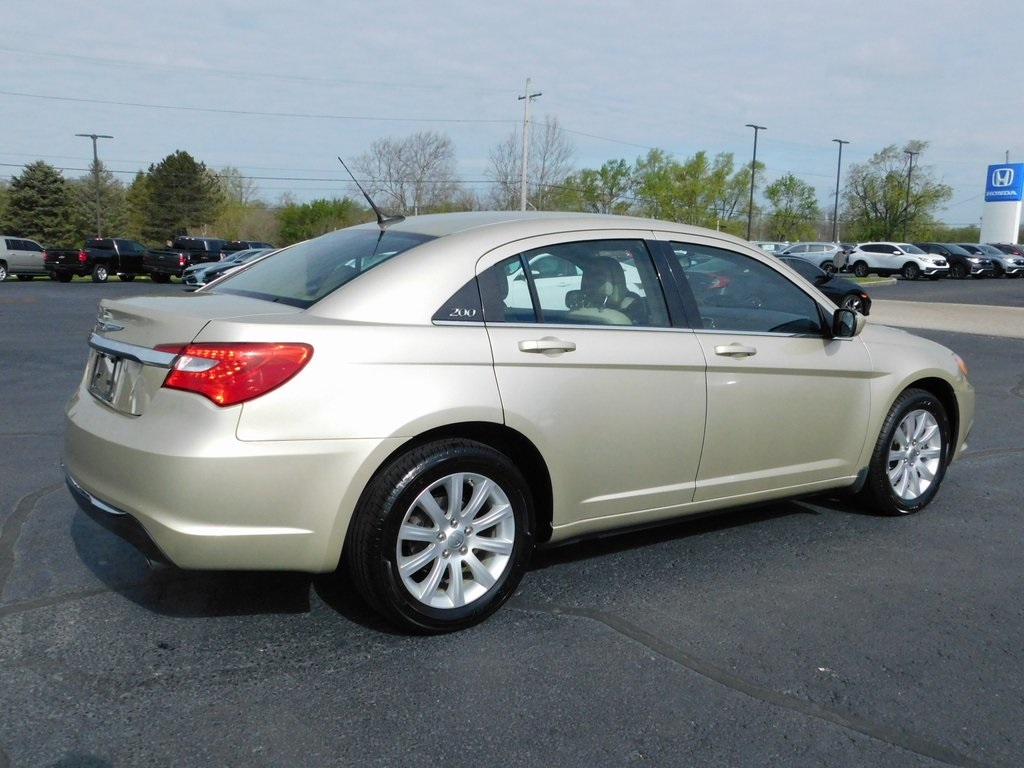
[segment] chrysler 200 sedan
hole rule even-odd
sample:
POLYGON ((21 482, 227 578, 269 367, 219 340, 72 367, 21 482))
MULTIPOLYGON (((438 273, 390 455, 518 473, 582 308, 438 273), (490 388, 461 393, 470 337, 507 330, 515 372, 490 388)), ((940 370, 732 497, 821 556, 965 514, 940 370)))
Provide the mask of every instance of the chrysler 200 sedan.
POLYGON ((380 614, 408 631, 439 632, 464 628, 484 619, 512 595, 536 547, 771 500, 829 493, 884 514, 916 513, 934 499, 949 464, 963 453, 973 420, 974 395, 961 358, 938 344, 867 321, 851 309, 839 308, 775 257, 722 233, 652 220, 597 215, 481 212, 424 216, 352 227, 292 246, 251 264, 194 294, 102 300, 83 378, 67 407, 64 463, 68 485, 83 510, 155 559, 188 569, 244 569, 350 573, 350 582, 380 614), (567 277, 539 288, 540 269, 567 277))

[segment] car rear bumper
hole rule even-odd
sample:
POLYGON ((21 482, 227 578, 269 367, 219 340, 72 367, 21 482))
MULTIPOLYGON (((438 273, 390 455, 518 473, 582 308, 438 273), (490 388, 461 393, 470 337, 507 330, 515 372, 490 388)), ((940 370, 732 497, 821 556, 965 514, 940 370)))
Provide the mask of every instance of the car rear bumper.
MULTIPOLYGON (((172 434, 167 428, 148 429, 142 422, 150 416, 131 418, 115 413, 82 391, 69 404, 65 421, 64 466, 71 494, 90 517, 134 545, 153 562, 166 562, 184 569, 225 570, 283 570, 315 573, 330 572, 337 567, 349 520, 372 470, 377 450, 385 454, 394 447, 388 440, 319 440, 239 441, 231 430, 203 430, 196 417, 182 419, 190 427, 172 434)), ((228 414, 214 414, 225 421, 228 414)))

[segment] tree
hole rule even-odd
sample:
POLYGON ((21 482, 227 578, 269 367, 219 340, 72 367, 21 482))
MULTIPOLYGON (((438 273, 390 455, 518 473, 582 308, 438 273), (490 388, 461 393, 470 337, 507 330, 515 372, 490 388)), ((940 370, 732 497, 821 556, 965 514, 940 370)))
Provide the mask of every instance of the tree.
POLYGON ((378 206, 390 214, 410 215, 448 210, 452 208, 452 201, 458 198, 461 191, 455 175, 456 162, 453 143, 449 137, 433 132, 420 132, 402 140, 386 138, 375 141, 371 146, 371 150, 354 161, 354 167, 368 178, 367 190, 378 206))
POLYGON ((896 240, 912 238, 915 232, 929 228, 934 222, 934 211, 953 196, 952 188, 935 180, 932 170, 915 160, 928 146, 927 142, 915 140, 908 142, 901 150, 894 144, 884 148, 865 163, 852 165, 847 173, 847 182, 844 188, 843 212, 853 238, 863 240, 896 240))
MULTIPOLYGON (((555 117, 547 116, 542 124, 529 134, 527 168, 527 204, 538 210, 547 210, 559 207, 563 200, 559 190, 561 183, 572 171, 571 162, 574 149, 567 140, 555 117)), ((513 131, 505 140, 490 152, 491 167, 487 174, 493 185, 490 197, 493 208, 499 210, 518 210, 521 206, 523 140, 521 132, 513 131)))
POLYGON ((179 150, 165 158, 159 164, 150 166, 147 173, 145 198, 142 202, 145 206, 144 236, 151 241, 162 241, 176 235, 201 232, 205 226, 216 220, 224 203, 224 195, 218 177, 206 167, 204 163, 197 162, 186 152, 179 150))
POLYGON ((6 231, 38 241, 44 245, 74 245, 74 233, 69 224, 71 205, 67 180, 52 166, 42 161, 37 161, 26 166, 21 174, 12 179, 9 190, 4 225, 6 231))
POLYGON ((340 228, 367 221, 372 216, 366 208, 347 198, 330 200, 322 199, 303 204, 288 203, 280 208, 277 215, 279 226, 280 244, 285 245, 315 237, 340 228))
POLYGON ((70 221, 76 243, 96 235, 119 236, 124 234, 127 222, 126 195, 124 185, 114 178, 113 174, 104 167, 102 161, 94 161, 89 175, 68 182, 71 206, 70 221), (99 231, 97 231, 97 199, 99 207, 100 219, 99 231))
POLYGON ((228 166, 221 170, 218 176, 224 196, 228 204, 235 203, 242 205, 252 202, 256 199, 259 189, 254 180, 245 176, 236 168, 228 166))
POLYGON ((743 189, 749 190, 749 167, 734 173, 734 159, 732 153, 719 153, 711 161, 703 150, 681 163, 672 159, 663 150, 654 149, 644 158, 638 159, 635 168, 636 191, 638 212, 647 216, 712 228, 738 232, 740 227, 738 216, 744 201, 743 189))
POLYGON ((775 181, 766 188, 764 193, 765 197, 772 206, 769 221, 769 239, 783 241, 813 239, 815 231, 815 223, 821 215, 814 187, 789 173, 775 181))
POLYGON ((624 214, 629 212, 632 202, 631 196, 634 184, 632 169, 624 159, 607 162, 598 169, 585 169, 568 176, 560 186, 551 190, 548 195, 549 206, 554 209, 600 213, 624 214))

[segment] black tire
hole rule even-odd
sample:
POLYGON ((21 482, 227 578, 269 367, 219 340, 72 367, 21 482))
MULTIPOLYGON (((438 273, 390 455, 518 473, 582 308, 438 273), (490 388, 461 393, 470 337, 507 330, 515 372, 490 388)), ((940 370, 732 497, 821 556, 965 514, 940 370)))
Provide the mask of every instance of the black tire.
POLYGON ((921 271, 919 265, 914 262, 908 262, 902 267, 901 274, 905 280, 916 280, 920 277, 921 271))
POLYGON ((127 282, 132 282, 135 278, 134 274, 123 273, 119 273, 118 276, 120 281, 127 282))
POLYGON ((853 272, 856 277, 861 278, 866 278, 869 273, 869 268, 866 262, 862 261, 857 261, 853 267, 853 272))
POLYGON ((400 628, 420 633, 439 633, 462 629, 483 621, 512 595, 526 568, 533 546, 533 513, 530 493, 522 474, 505 455, 483 444, 459 438, 425 444, 398 456, 372 479, 362 496, 349 527, 343 555, 353 582, 369 605, 400 628))
POLYGON ((965 264, 959 263, 955 263, 950 266, 950 277, 957 279, 965 279, 968 274, 968 270, 965 264))
POLYGON ((864 314, 865 303, 863 298, 859 292, 851 292, 844 297, 840 305, 842 308, 851 309, 861 314, 864 314))
POLYGON ((73 278, 73 274, 69 272, 58 271, 54 274, 56 274, 56 278, 59 282, 64 283, 70 282, 73 278))
POLYGON ((20 281, 29 281, 33 280, 34 275, 17 275, 17 279, 20 281))
POLYGON ((930 393, 920 389, 907 389, 897 398, 886 417, 871 457, 866 484, 861 493, 861 501, 868 507, 882 514, 897 516, 918 512, 932 501, 938 490, 950 458, 950 429, 947 413, 941 402, 930 393))
POLYGON ((151 278, 153 282, 164 284, 165 283, 169 283, 171 279, 170 275, 163 273, 152 273, 151 278))
POLYGON ((103 264, 95 264, 91 274, 91 278, 93 282, 102 283, 107 281, 109 277, 109 271, 107 265, 103 264))
POLYGON ((826 274, 830 278, 835 276, 837 270, 833 262, 830 260, 821 263, 820 267, 826 274))

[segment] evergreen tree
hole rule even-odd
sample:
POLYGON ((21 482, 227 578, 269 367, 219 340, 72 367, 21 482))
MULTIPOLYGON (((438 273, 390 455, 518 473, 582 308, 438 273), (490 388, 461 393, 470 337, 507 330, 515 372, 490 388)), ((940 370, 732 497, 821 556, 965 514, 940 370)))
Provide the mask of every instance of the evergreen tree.
POLYGON ((69 225, 71 207, 68 183, 54 167, 42 161, 37 161, 26 166, 20 175, 11 180, 5 217, 5 230, 10 233, 36 240, 46 246, 74 245, 74 231, 69 225))
POLYGON ((177 235, 201 233, 203 228, 216 220, 224 203, 224 194, 218 177, 206 167, 205 163, 198 162, 187 152, 179 150, 165 158, 158 164, 150 166, 146 175, 145 194, 137 196, 132 203, 144 205, 143 237, 150 242, 162 242, 177 235))

